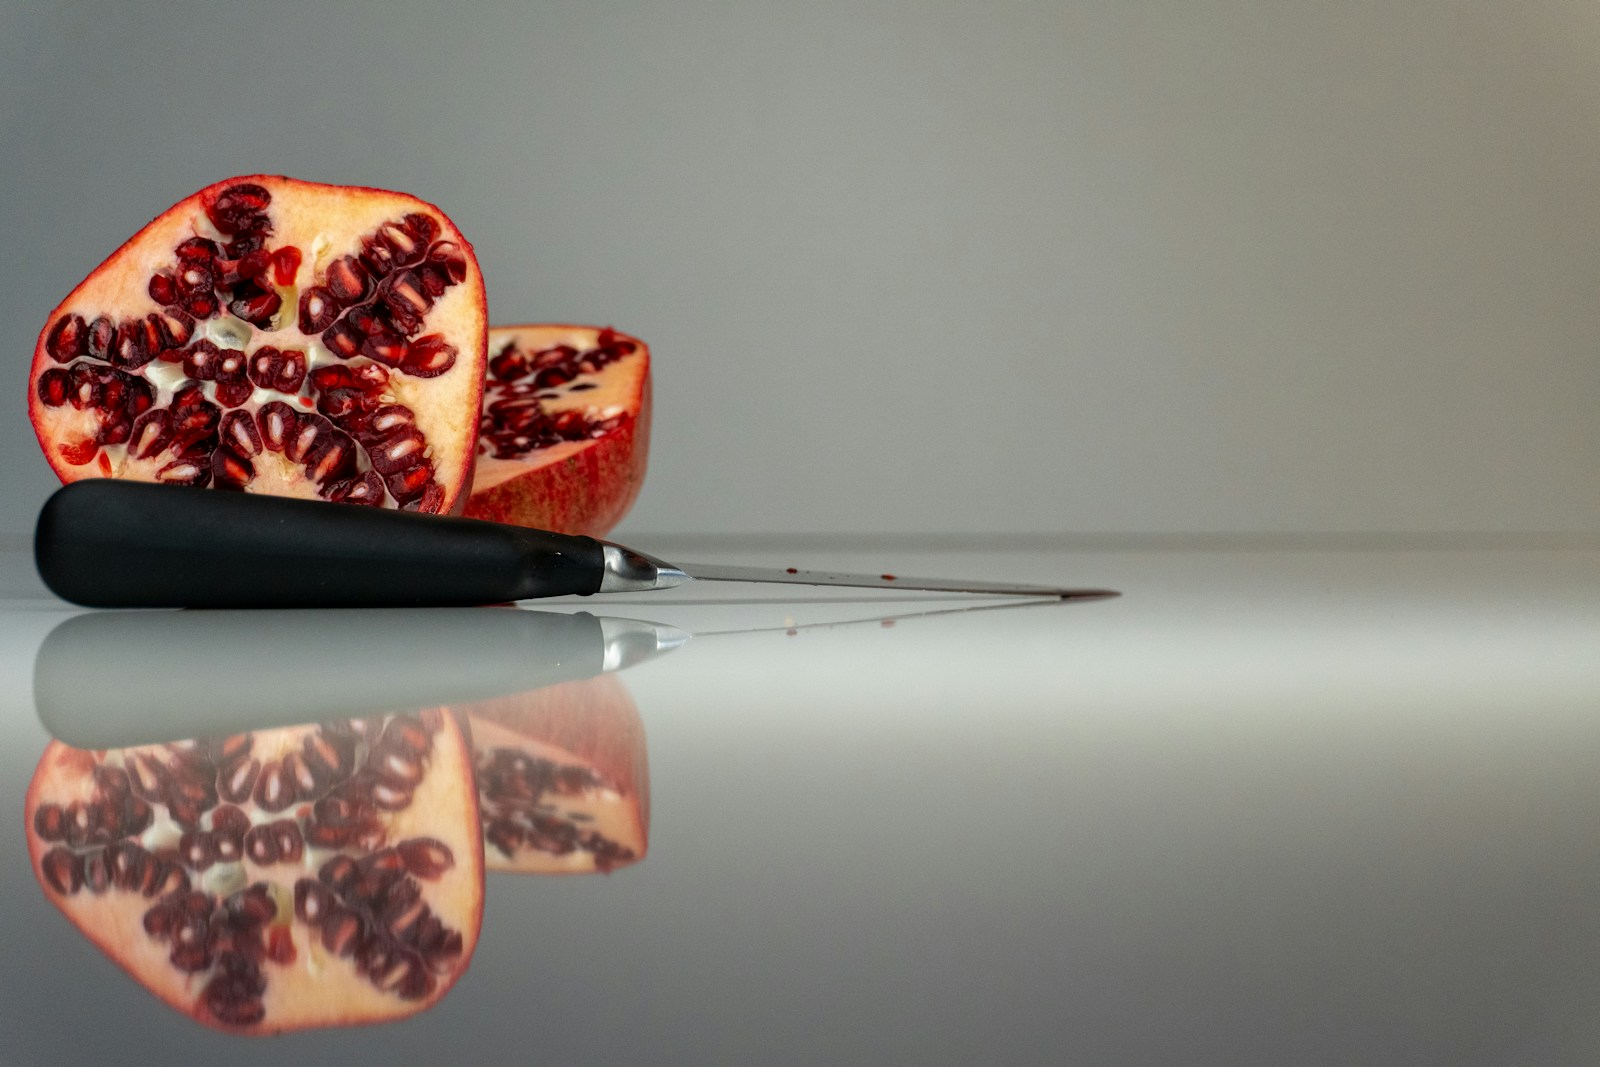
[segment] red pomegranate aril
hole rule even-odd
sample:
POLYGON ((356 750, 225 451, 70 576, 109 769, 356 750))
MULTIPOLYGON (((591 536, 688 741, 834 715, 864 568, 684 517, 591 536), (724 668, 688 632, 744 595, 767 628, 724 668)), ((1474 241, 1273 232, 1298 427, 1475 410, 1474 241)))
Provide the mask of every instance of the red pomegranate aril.
POLYGON ((36 386, 36 392, 42 402, 48 407, 59 407, 66 403, 71 385, 71 379, 68 371, 58 368, 53 368, 41 374, 36 386))
POLYGON ((326 731, 318 730, 308 736, 303 745, 304 758, 308 766, 326 782, 347 775, 353 766, 353 745, 345 739, 337 738, 326 731))
POLYGON ((88 354, 88 341, 89 329, 83 318, 77 315, 62 316, 51 329, 46 341, 46 351, 59 363, 68 363, 78 357, 88 354))
POLYGON ((425 461, 417 466, 388 475, 384 480, 387 490, 399 501, 406 502, 420 497, 427 488, 433 476, 433 470, 431 464, 425 461))
POLYGON ((281 307, 282 299, 276 291, 249 294, 238 298, 229 304, 230 314, 263 329, 272 328, 272 318, 281 307))
POLYGON ((211 473, 212 484, 220 488, 243 490, 253 478, 255 473, 254 465, 247 459, 240 458, 223 449, 218 449, 212 454, 211 473))
POLYGON ((63 809, 57 804, 44 804, 35 811, 34 824, 35 833, 46 842, 62 841, 66 835, 66 824, 63 809))
POLYGON ((440 241, 429 250, 428 260, 443 267, 452 282, 459 283, 465 279, 468 271, 468 262, 465 254, 461 247, 453 242, 440 241))
POLYGON ((296 882, 294 890, 295 915, 310 926, 318 926, 334 906, 334 893, 321 883, 311 878, 302 878, 296 882))
POLYGON ((365 339, 360 346, 360 354, 368 358, 393 368, 401 368, 410 349, 407 343, 397 332, 384 328, 365 339))
POLYGON ((83 861, 83 884, 92 892, 97 894, 102 893, 111 885, 111 871, 104 849, 96 849, 86 854, 83 861))
POLYGON ((323 947, 329 952, 338 957, 347 957, 353 954, 358 946, 362 929, 362 921, 353 913, 341 908, 331 913, 323 920, 321 938, 323 947))
POLYGON ((299 305, 298 324, 300 331, 307 334, 320 333, 332 326, 339 313, 339 306, 331 292, 323 286, 314 286, 302 292, 299 305))
POLYGON ((374 804, 383 811, 402 811, 412 803, 412 791, 404 785, 385 780, 381 780, 373 784, 371 794, 374 804))
POLYGON ((181 459, 173 461, 156 472, 156 480, 165 484, 189 486, 203 486, 209 482, 212 476, 212 472, 209 466, 197 460, 191 459, 181 459))
POLYGON ((265 211, 271 202, 270 193, 261 186, 251 183, 239 183, 232 185, 211 197, 203 197, 202 202, 207 216, 218 230, 225 234, 233 234, 249 227, 251 219, 265 211))
POLYGON ((385 489, 381 478, 374 471, 368 471, 358 477, 331 482, 327 487, 327 495, 331 501, 344 503, 375 506, 380 505, 385 498, 385 489))
POLYGON ((210 834, 198 831, 188 831, 181 836, 178 848, 179 855, 184 863, 198 871, 203 871, 211 866, 217 859, 210 834))
POLYGON ((383 439, 398 430, 415 428, 415 415, 410 409, 401 405, 386 405, 376 409, 358 431, 357 436, 362 440, 369 443, 383 439))
POLYGON ((121 324, 116 329, 108 356, 113 365, 131 369, 141 367, 152 359, 157 353, 150 348, 142 323, 134 323, 121 324))
POLYGON ((347 856, 340 855, 328 860, 318 872, 319 879, 336 893, 344 894, 354 885, 360 873, 355 860, 347 856))
POLYGON ((251 827, 250 817, 232 802, 218 805, 211 813, 212 829, 217 832, 234 832, 243 833, 251 827))
POLYGON ((281 763, 270 763, 262 770, 253 793, 254 802, 265 811, 276 813, 284 810, 296 801, 294 785, 284 773, 281 763))
POLYGON ((426 439, 413 427, 408 427, 369 447, 369 455, 375 470, 382 475, 388 475, 414 468, 425 459, 426 439))
POLYGON ((298 431, 299 414, 287 404, 281 401, 271 401, 261 407, 257 415, 258 427, 260 431, 264 447, 273 452, 284 452, 289 441, 298 431))
POLYGON ((166 448, 172 439, 171 414, 167 408, 148 410, 134 422, 129 443, 129 454, 136 459, 146 459, 154 456, 166 448))
POLYGON ((93 460, 98 452, 98 445, 93 441, 83 441, 78 443, 62 445, 58 449, 58 453, 67 464, 74 466, 80 466, 88 463, 93 460))
POLYGON ((318 791, 318 781, 298 753, 288 753, 283 757, 282 766, 285 777, 294 785, 300 796, 310 797, 318 791))
POLYGON ((236 455, 249 460, 260 454, 263 448, 261 436, 253 418, 247 411, 232 410, 223 416, 219 429, 219 435, 222 443, 236 455))
POLYGON ((397 848, 408 870, 417 877, 435 879, 454 865, 454 858, 447 846, 441 842, 428 838, 415 838, 400 842, 397 848))
POLYGON ((258 825, 251 828, 244 836, 244 854, 252 862, 260 866, 270 866, 278 861, 279 853, 274 835, 267 825, 258 825))
POLYGON ((272 253, 272 265, 274 280, 278 286, 289 286, 294 283, 302 260, 302 255, 299 249, 291 246, 285 246, 272 253))
POLYGON ((397 266, 397 260, 393 249, 379 240, 369 238, 363 241, 359 260, 373 278, 380 279, 385 277, 397 266))
POLYGON ((387 309, 392 320, 408 335, 414 333, 421 322, 423 315, 431 308, 433 301, 414 272, 409 270, 402 270, 390 275, 379 287, 378 297, 387 309))
MULTIPOLYGON (((233 766, 222 771, 218 776, 217 789, 221 798, 233 804, 243 804, 249 800, 257 783, 260 767, 260 759, 250 758, 247 760, 241 759, 233 766)), ((244 826, 248 826, 247 818, 244 826)))
POLYGON ((188 378, 197 381, 209 381, 214 379, 216 374, 216 366, 220 358, 221 350, 209 340, 202 339, 186 352, 183 359, 183 369, 188 378))
POLYGON ((415 341, 410 346, 401 362, 401 368, 412 376, 430 378, 446 373, 455 363, 458 353, 455 348, 436 335, 428 335, 415 341))
MULTIPOLYGON (((364 299, 370 294, 371 288, 367 273, 358 260, 352 256, 343 256, 331 262, 325 276, 327 290, 341 305, 347 307, 364 299)), ((303 327, 303 332, 313 332, 303 327)))

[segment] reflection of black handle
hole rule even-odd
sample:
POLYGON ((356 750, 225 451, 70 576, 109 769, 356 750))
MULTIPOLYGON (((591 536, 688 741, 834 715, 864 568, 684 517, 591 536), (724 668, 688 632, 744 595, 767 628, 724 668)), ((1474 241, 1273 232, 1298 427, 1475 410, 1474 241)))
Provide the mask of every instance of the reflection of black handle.
POLYGON ((595 676, 605 670, 606 636, 599 620, 587 613, 563 614, 512 609, 470 608, 421 612, 396 609, 341 611, 94 612, 72 616, 48 633, 34 663, 34 696, 40 721, 54 737, 78 748, 115 748, 318 721, 369 716, 481 700, 595 676))
POLYGON ((350 607, 470 605, 598 591, 603 574, 603 548, 596 540, 492 523, 309 500, 91 478, 60 489, 47 502, 36 526, 35 561, 46 586, 66 600, 93 607, 350 607))

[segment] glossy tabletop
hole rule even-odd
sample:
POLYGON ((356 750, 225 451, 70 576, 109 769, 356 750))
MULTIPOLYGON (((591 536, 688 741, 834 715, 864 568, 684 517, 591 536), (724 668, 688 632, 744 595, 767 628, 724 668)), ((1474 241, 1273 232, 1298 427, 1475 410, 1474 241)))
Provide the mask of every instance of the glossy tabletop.
POLYGON ((0 1064, 207 1063, 847 1063, 1586 1064, 1600 1057, 1600 540, 1507 538, 1150 542, 1002 546, 638 546, 693 559, 1113 587, 1119 599, 1065 603, 721 585, 463 611, 271 614, 243 619, 174 613, 83 613, 39 588, 21 545, 0 556, 0 836, 6 976, 0 984, 0 1064), (522 691, 582 707, 599 690, 637 714, 648 843, 605 875, 487 873, 481 936, 465 974, 434 1008, 400 1022, 248 1039, 205 1028, 153 997, 66 921, 28 868, 23 796, 51 737, 88 750, 426 707, 468 709, 522 691))

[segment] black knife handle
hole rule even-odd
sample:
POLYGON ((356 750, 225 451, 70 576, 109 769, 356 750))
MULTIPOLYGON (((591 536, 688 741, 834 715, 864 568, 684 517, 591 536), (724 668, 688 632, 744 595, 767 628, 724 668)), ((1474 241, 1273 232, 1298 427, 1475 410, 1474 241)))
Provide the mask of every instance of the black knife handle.
POLYGON ((500 524, 320 501, 92 478, 61 488, 45 503, 35 531, 35 560, 44 583, 61 598, 90 607, 339 607, 464 606, 598 591, 604 572, 603 545, 595 540, 500 524))

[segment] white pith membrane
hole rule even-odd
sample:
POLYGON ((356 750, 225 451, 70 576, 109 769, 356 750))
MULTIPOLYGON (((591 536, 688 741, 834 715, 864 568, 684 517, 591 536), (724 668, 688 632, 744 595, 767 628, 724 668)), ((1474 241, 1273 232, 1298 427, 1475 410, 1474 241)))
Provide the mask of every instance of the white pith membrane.
MULTIPOLYGON (((370 425, 371 410, 330 418, 333 425, 306 439, 313 451, 326 439, 339 440, 352 460, 342 465, 327 453, 290 459, 291 448, 271 449, 227 433, 229 411, 246 411, 260 433, 260 407, 277 400, 301 416, 323 416, 325 391, 312 381, 315 370, 340 366, 370 376, 359 383, 365 407, 409 408, 426 447, 403 452, 401 462, 428 460, 439 491, 404 490, 409 505, 448 511, 468 479, 476 430, 471 418, 479 392, 484 338, 482 281, 469 244, 438 209, 405 194, 323 185, 270 176, 227 181, 186 199, 159 217, 97 270, 52 314, 37 347, 30 387, 30 412, 51 462, 64 481, 102 477, 185 482, 189 475, 215 487, 226 481, 209 468, 248 473, 245 491, 306 498, 342 496, 373 467, 371 455, 384 436, 370 425), (301 296, 314 286, 326 286, 328 266, 390 236, 403 248, 411 239, 403 223, 407 216, 426 216, 438 230, 428 243, 403 254, 388 248, 398 265, 389 276, 420 269, 433 248, 455 260, 458 271, 438 295, 423 294, 420 322, 399 327, 375 293, 383 279, 367 276, 367 294, 351 306, 380 311, 367 319, 395 327, 408 344, 432 336, 457 350, 453 365, 437 376, 425 377, 360 355, 347 359, 328 349, 321 330, 308 334, 300 329, 301 296), (285 254, 248 284, 275 293, 281 302, 263 327, 229 313, 230 284, 216 283, 216 313, 199 319, 150 295, 152 277, 186 275, 177 246, 196 236, 215 242, 222 260, 237 235, 224 232, 207 216, 206 203, 241 185, 266 189, 271 201, 261 213, 271 226, 262 251, 285 254), (94 405, 75 407, 70 387, 65 403, 50 404, 42 394, 61 381, 40 382, 55 369, 71 373, 80 366, 107 378, 122 375, 141 380, 155 390, 146 410, 170 409, 178 390, 195 381, 204 400, 217 408, 215 435, 187 448, 176 441, 141 459, 132 453, 131 431, 114 429, 130 419, 128 407, 111 414, 94 405), (102 315, 116 325, 147 322, 150 315, 163 316, 176 333, 193 332, 141 366, 118 365, 77 345, 65 363, 49 350, 58 324, 79 318, 87 334, 102 315), (224 357, 242 352, 249 395, 230 407, 219 394, 219 381, 190 378, 180 357, 204 339, 224 357), (267 347, 304 354, 305 376, 292 390, 261 386, 250 371, 255 356, 267 347), (245 461, 245 467, 225 463, 229 454, 245 461)), ((390 487, 369 484, 349 499, 392 507, 401 505, 390 487)), ((400 415, 388 424, 402 431, 406 420, 400 415)))
POLYGON ((473 484, 474 493, 486 491, 535 467, 553 466, 628 428, 638 415, 649 369, 648 349, 634 337, 594 327, 570 325, 531 325, 491 328, 488 333, 489 370, 485 380, 482 421, 473 484), (570 412, 580 416, 569 431, 575 438, 544 442, 537 431, 519 434, 506 426, 507 418, 495 416, 496 405, 538 409, 551 423, 570 412), (571 379, 558 384, 541 385, 538 371, 512 378, 498 376, 494 365, 513 351, 525 355, 534 368, 561 367, 559 377, 571 379), (618 344, 633 350, 613 357, 597 355, 618 344), (514 451, 514 457, 497 456, 497 451, 514 451), (602 345, 602 333, 610 334, 602 345))
POLYGON ((494 871, 546 874, 605 873, 643 860, 648 848, 649 780, 642 722, 626 689, 610 674, 511 697, 476 703, 465 709, 473 742, 487 868, 494 871))
MULTIPOLYGON (((186 827, 174 818, 174 803, 143 800, 133 778, 148 757, 169 767, 186 758, 172 745, 88 752, 52 742, 40 761, 25 804, 30 859, 43 891, 92 941, 162 1000, 203 1022, 235 1032, 258 1033, 379 1021, 412 1015, 440 999, 468 965, 477 940, 483 900, 482 852, 468 743, 453 715, 426 712, 422 717, 392 717, 355 723, 367 739, 353 745, 353 773, 334 777, 305 796, 297 786, 283 810, 268 812, 248 801, 237 806, 251 825, 231 846, 220 846, 215 818, 228 802, 213 803, 186 827), (426 754, 404 762, 422 770, 401 810, 367 813, 359 842, 319 846, 308 842, 318 802, 359 782, 400 748, 383 731, 400 718, 410 738, 428 737, 426 754), (414 859, 332 899, 345 902, 313 924, 297 912, 297 883, 327 884, 323 874, 331 860, 397 856, 414 859), (102 831, 91 810, 120 795, 125 832, 131 795, 149 811, 137 833, 102 831), (301 845, 276 858, 252 846, 259 828, 294 822, 301 845), (340 953, 324 942, 330 913, 349 926, 340 911, 355 916, 355 931, 340 953), (185 914, 204 915, 209 934, 201 941, 176 935, 170 919, 185 914), (246 898, 271 899, 271 917, 241 928, 227 923, 250 904, 246 898), (40 824, 55 820, 87 826, 75 839, 63 839, 40 824), (62 850, 78 858, 80 877, 59 885, 62 850), (199 969, 185 970, 174 961, 181 940, 198 952, 199 969), (112 874, 131 842, 149 858, 125 863, 126 878, 112 874), (115 768, 130 776, 130 790, 120 791, 110 783, 115 768), (169 927, 152 932, 147 923, 158 909, 169 919, 169 927), (386 927, 401 910, 411 912, 399 935, 386 927), (210 910, 183 911, 202 893, 210 910), (89 874, 91 862, 102 865, 99 886, 89 874), (209 855, 197 863, 195 848, 209 855)), ((288 768, 285 756, 305 753, 308 737, 348 736, 349 723, 255 731, 247 756, 267 767, 288 768)))

